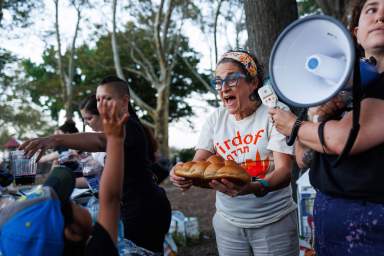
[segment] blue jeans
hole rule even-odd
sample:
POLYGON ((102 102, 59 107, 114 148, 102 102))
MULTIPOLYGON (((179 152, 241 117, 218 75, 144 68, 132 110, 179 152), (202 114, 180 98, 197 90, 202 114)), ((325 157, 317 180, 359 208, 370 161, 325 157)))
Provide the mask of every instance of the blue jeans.
POLYGON ((372 203, 359 200, 354 200, 338 198, 326 195, 318 191, 316 197, 314 204, 315 243, 316 255, 321 256, 336 255, 377 256, 384 255, 384 204, 372 203))

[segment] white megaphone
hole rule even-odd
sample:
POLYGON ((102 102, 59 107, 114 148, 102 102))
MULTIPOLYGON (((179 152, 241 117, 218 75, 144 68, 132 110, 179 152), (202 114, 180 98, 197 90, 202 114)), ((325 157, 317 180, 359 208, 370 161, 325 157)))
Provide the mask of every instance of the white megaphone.
MULTIPOLYGON (((281 100, 292 106, 299 107, 307 107, 319 105, 329 100, 348 85, 353 75, 355 60, 355 47, 354 42, 350 33, 341 22, 331 17, 323 15, 313 15, 296 21, 289 25, 279 36, 273 47, 269 64, 270 78, 273 88, 281 100)), ((365 61, 361 61, 360 68, 362 84, 368 83, 378 75, 375 66, 367 64, 365 61)))
MULTIPOLYGON (((269 64, 270 79, 273 89, 282 101, 292 106, 305 108, 322 104, 330 99, 349 85, 353 91, 353 125, 346 145, 336 164, 351 150, 359 129, 359 121, 361 90, 361 86, 366 86, 379 76, 375 66, 370 64, 366 61, 361 61, 355 56, 356 50, 354 42, 350 33, 342 23, 331 17, 323 15, 314 15, 297 20, 288 26, 279 36, 273 47, 269 64)), ((287 145, 292 145, 297 135, 299 125, 295 125, 287 141, 287 145)), ((298 119, 303 118, 306 111, 302 111, 298 119)))

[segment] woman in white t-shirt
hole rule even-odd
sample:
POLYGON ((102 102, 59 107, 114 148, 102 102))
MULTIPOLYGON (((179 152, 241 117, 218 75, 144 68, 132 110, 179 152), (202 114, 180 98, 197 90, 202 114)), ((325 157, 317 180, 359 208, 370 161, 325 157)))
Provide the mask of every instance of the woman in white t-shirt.
MULTIPOLYGON (((210 186, 217 191, 216 196, 216 213, 213 220, 217 244, 220 255, 258 255, 295 256, 299 254, 297 226, 296 206, 292 198, 290 185, 290 176, 293 148, 286 146, 285 137, 276 131, 268 116, 268 108, 262 105, 256 90, 261 86, 263 75, 262 71, 255 57, 244 51, 231 51, 224 54, 217 64, 216 75, 212 82, 219 94, 223 105, 209 116, 202 128, 195 155, 193 160, 205 160, 212 155, 216 154, 228 160, 233 160, 246 167, 253 181, 243 186, 238 186, 225 179, 211 181, 210 186)), ((171 170, 171 180, 174 185, 186 191, 192 184, 191 180, 177 176, 171 170)))
MULTIPOLYGON (((96 95, 92 94, 86 98, 80 103, 79 107, 81 115, 85 124, 89 126, 94 132, 102 132, 103 125, 102 124, 102 120, 100 116, 99 112, 97 108, 97 104, 96 95)), ((106 152, 92 152, 93 161, 94 160, 98 163, 93 165, 95 166, 98 164, 104 167, 105 164, 106 152)), ((84 178, 76 178, 76 187, 88 187, 88 181, 84 178)), ((101 170, 103 168, 96 168, 101 170)))

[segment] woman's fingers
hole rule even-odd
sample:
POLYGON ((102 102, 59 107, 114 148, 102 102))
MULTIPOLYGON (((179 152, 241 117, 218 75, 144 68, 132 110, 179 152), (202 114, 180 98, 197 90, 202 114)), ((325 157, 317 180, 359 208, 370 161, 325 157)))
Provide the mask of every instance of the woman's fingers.
POLYGON ((176 176, 171 176, 170 179, 173 184, 177 187, 185 189, 186 188, 190 188, 188 187, 192 186, 192 182, 191 180, 176 176))
POLYGON ((221 179, 221 183, 225 185, 228 189, 235 190, 240 190, 238 186, 226 179, 221 179))
POLYGON ((40 150, 40 151, 37 157, 35 162, 38 163, 36 162, 40 162, 39 161, 43 156, 45 152, 45 150, 40 150))
POLYGON ((214 189, 221 192, 233 197, 234 196, 236 196, 238 192, 234 190, 229 187, 228 187, 223 183, 217 180, 213 180, 208 184, 214 189))
POLYGON ((114 101, 112 101, 111 100, 109 108, 110 107, 111 109, 111 119, 114 121, 112 122, 119 123, 119 116, 117 111, 116 102, 114 101))
POLYGON ((270 114, 274 124, 277 130, 281 133, 286 136, 290 135, 291 131, 296 119, 296 117, 293 113, 280 109, 272 109, 272 108, 268 110, 269 115, 270 114))
POLYGON ((125 113, 119 121, 119 125, 121 125, 127 122, 129 117, 129 114, 127 113, 125 113))
POLYGON ((170 179, 174 186, 175 186, 183 190, 184 191, 188 189, 192 186, 192 180, 179 176, 177 176, 174 172, 174 167, 173 167, 170 172, 170 179))
POLYGON ((40 154, 44 153, 45 150, 43 146, 41 145, 40 144, 40 140, 38 139, 35 139, 28 141, 18 148, 21 150, 24 150, 26 156, 31 157, 40 149, 41 150, 40 154))

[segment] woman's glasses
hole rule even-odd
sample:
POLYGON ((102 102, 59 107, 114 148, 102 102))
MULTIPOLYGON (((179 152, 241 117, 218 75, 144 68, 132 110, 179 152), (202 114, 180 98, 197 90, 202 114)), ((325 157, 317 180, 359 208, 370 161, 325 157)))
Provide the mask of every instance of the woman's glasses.
POLYGON ((221 90, 225 83, 228 87, 233 87, 237 86, 239 78, 246 78, 246 75, 243 74, 239 72, 237 72, 232 74, 231 74, 225 78, 224 79, 218 78, 217 77, 211 80, 211 84, 217 91, 221 90))

